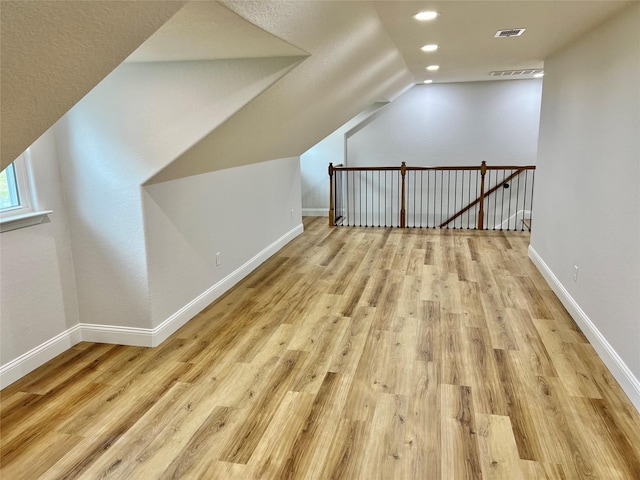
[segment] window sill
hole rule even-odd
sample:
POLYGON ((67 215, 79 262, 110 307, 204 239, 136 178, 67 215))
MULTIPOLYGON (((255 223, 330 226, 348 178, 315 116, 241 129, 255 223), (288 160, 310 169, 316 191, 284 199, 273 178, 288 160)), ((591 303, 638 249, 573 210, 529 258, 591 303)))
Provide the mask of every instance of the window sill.
POLYGON ((47 215, 54 212, 50 210, 45 211, 41 211, 26 213, 8 217, 0 218, 0 232, 4 232, 17 229, 40 224, 47 218, 47 215))

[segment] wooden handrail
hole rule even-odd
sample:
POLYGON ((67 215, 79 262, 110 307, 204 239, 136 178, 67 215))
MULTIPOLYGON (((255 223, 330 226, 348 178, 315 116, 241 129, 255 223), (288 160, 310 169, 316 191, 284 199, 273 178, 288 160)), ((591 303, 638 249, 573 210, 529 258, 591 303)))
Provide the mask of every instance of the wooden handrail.
MULTIPOLYGON (((480 171, 483 166, 438 166, 432 167, 410 166, 406 166, 406 171, 452 171, 456 170, 475 171, 480 171)), ((401 171, 402 167, 400 166, 370 167, 348 167, 340 165, 333 166, 333 171, 401 171)), ((485 165, 486 170, 514 170, 518 169, 525 170, 535 170, 536 166, 515 166, 509 165, 491 166, 485 165)))
POLYGON ((506 178, 501 182, 486 192, 484 192, 485 185, 484 184, 484 174, 482 175, 480 196, 475 200, 439 225, 441 229, 451 222, 468 211, 469 209, 473 208, 476 204, 480 203, 480 209, 478 217, 478 229, 483 231, 484 219, 484 199, 521 173, 528 168, 520 168, 506 178))
POLYGON ((480 173, 480 196, 439 225, 439 228, 444 228, 474 207, 479 204, 477 219, 477 229, 484 230, 485 206, 485 198, 525 171, 537 169, 531 165, 502 165, 488 166, 484 160, 480 166, 437 166, 433 167, 413 166, 407 166, 405 161, 399 166, 375 166, 351 167, 329 164, 328 172, 330 179, 330 186, 329 191, 330 197, 328 217, 330 226, 336 225, 336 208, 344 208, 337 204, 342 197, 336 198, 343 193, 335 190, 341 188, 337 183, 338 179, 335 172, 399 172, 400 186, 399 227, 407 228, 407 196, 408 192, 406 184, 408 171, 418 172, 427 171, 475 171, 480 173), (491 170, 513 170, 512 174, 505 178, 498 184, 486 191, 486 173, 491 170))

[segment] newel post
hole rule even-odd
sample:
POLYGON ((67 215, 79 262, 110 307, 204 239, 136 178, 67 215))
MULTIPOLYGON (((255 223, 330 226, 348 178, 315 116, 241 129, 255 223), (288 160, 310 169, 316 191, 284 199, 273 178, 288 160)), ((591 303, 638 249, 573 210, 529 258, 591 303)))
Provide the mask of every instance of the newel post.
POLYGON ((406 162, 402 162, 400 171, 401 175, 401 199, 400 222, 400 228, 406 228, 406 201, 405 182, 406 170, 407 170, 406 166, 406 162))
POLYGON ((335 220, 335 216, 334 193, 334 182, 333 180, 334 168, 332 163, 330 163, 328 168, 329 180, 330 178, 329 193, 330 198, 329 205, 329 210, 328 214, 329 218, 329 226, 334 226, 335 220))
POLYGON ((485 177, 487 169, 485 161, 482 161, 480 170, 481 174, 480 196, 479 207, 478 219, 478 223, 477 230, 484 230, 484 208, 485 186, 485 177))

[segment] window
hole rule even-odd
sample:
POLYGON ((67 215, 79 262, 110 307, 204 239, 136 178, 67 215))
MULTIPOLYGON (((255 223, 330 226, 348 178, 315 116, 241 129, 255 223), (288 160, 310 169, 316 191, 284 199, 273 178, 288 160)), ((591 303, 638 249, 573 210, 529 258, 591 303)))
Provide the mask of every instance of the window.
POLYGON ((0 173, 0 231, 2 232, 41 223, 44 219, 52 211, 38 211, 33 204, 32 186, 30 181, 29 168, 24 155, 22 155, 0 173))
POLYGON ((0 211, 3 217, 12 216, 22 213, 26 213, 25 210, 30 210, 28 190, 24 184, 24 160, 22 156, 0 173, 0 211), (19 177, 21 181, 18 181, 19 177))

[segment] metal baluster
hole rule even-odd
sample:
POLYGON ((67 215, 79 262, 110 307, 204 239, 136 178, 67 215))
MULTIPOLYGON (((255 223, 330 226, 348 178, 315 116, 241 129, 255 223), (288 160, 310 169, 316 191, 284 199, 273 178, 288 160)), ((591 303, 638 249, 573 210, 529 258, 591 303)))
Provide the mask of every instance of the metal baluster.
MULTIPOLYGON (((390 212, 392 208, 393 190, 393 171, 391 171, 387 174, 389 175, 389 180, 390 196, 388 197, 389 201, 389 212, 390 212)), ((389 216, 389 227, 392 227, 391 221, 391 216, 389 216)), ((385 216, 385 226, 387 223, 387 219, 385 216)))
MULTIPOLYGON (((480 170, 476 170, 476 176, 475 187, 476 185, 475 194, 475 198, 478 198, 478 193, 479 185, 480 177, 479 179, 480 174, 480 170)), ((475 224, 477 225, 479 213, 479 204, 477 204, 476 209, 476 213, 475 224)))
POLYGON ((363 209, 362 209, 363 177, 363 171, 359 171, 358 174, 358 194, 359 216, 358 227, 362 227, 363 222, 362 221, 362 213, 363 209))
POLYGON ((420 170, 420 228, 422 228, 423 224, 423 174, 423 170, 420 170))
MULTIPOLYGON (((469 197, 468 201, 470 204, 471 200, 471 170, 469 170, 468 180, 469 184, 469 197)), ((471 221, 471 208, 467 213, 467 230, 469 230, 471 224, 470 219, 471 221)))
POLYGON ((349 171, 345 171, 346 177, 346 187, 347 201, 346 199, 347 206, 346 225, 350 227, 350 220, 351 210, 350 206, 349 187, 349 171))
POLYGON ((431 228, 429 227, 430 199, 430 192, 431 170, 427 170, 427 182, 426 203, 426 223, 427 228, 431 228))
POLYGON ((440 191, 441 195, 440 202, 440 217, 436 225, 438 225, 443 222, 444 216, 444 171, 441 171, 441 173, 440 178, 441 176, 440 191))
MULTIPOLYGON (((515 211, 516 221, 517 222, 518 209, 519 201, 520 184, 520 180, 521 174, 517 175, 517 185, 516 200, 515 211)), ((517 230, 517 223, 516 222, 516 227, 515 226, 514 230, 517 230)), ((524 216, 524 208, 523 210, 523 218, 524 216)))
POLYGON ((387 171, 385 171, 384 174, 384 226, 386 227, 386 216, 387 196, 387 171))
MULTIPOLYGON (((454 207, 453 211, 457 213, 457 206, 456 208, 457 202, 457 188, 458 170, 455 170, 454 183, 454 207)), ((453 223, 453 229, 456 229, 456 218, 453 223)), ((448 215, 452 214, 448 211, 448 215)))
POLYGON ((409 174, 414 177, 413 178, 413 205, 414 203, 413 210, 413 228, 416 228, 417 206, 418 195, 417 184, 417 171, 408 171, 408 175, 409 174))
MULTIPOLYGON (((502 225, 504 222, 504 193, 506 189, 505 186, 504 179, 507 178, 507 172, 506 170, 502 170, 502 199, 500 203, 500 230, 502 230, 502 225)), ((498 194, 496 191, 496 199, 497 201, 498 194)), ((497 177, 496 179, 496 183, 498 181, 497 177)), ((496 170, 496 176, 498 172, 496 170)))
POLYGON ((356 224, 357 222, 357 218, 356 213, 357 213, 356 192, 356 173, 358 173, 359 172, 354 171, 352 176, 353 186, 353 207, 354 211, 353 220, 353 226, 357 226, 356 224))
POLYGON ((524 191, 524 196, 523 194, 524 200, 524 204, 522 217, 521 226, 521 231, 524 231, 524 223, 526 211, 527 195, 528 172, 528 171, 529 170, 525 170, 524 191))
MULTIPOLYGON (((496 230, 496 226, 497 220, 496 215, 497 217, 497 195, 498 194, 494 195, 494 216, 493 229, 496 230)), ((494 186, 497 186, 499 182, 498 181, 498 171, 496 170, 494 171, 495 181, 494 186)))

